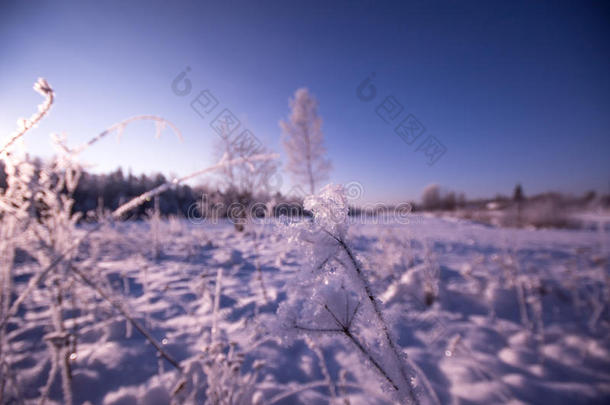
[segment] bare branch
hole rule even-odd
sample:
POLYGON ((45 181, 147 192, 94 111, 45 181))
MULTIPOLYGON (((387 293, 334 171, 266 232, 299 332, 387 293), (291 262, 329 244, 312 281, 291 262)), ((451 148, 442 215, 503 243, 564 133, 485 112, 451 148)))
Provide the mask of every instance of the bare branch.
POLYGON ((157 126, 157 136, 160 136, 160 129, 165 126, 169 126, 181 141, 183 140, 180 130, 171 122, 161 117, 153 115, 138 115, 124 120, 114 124, 96 136, 92 138, 87 142, 73 149, 68 148, 64 144, 63 146, 68 152, 75 153, 79 153, 97 142, 116 130, 120 135, 125 126, 133 122, 138 121, 150 120, 155 122, 157 126))

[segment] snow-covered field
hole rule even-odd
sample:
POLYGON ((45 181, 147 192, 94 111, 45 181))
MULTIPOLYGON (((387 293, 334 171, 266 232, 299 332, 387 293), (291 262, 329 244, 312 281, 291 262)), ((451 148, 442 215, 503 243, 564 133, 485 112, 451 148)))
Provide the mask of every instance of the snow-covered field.
MULTIPOLYGON (((250 224, 244 233, 235 232, 231 224, 193 224, 183 219, 163 222, 114 223, 92 234, 80 249, 74 262, 93 287, 77 277, 67 281, 69 294, 62 303, 72 353, 70 359, 75 404, 134 404, 201 403, 217 394, 219 403, 304 404, 392 404, 392 397, 382 389, 382 377, 341 333, 313 333, 282 344, 278 330, 277 307, 294 293, 286 285, 308 266, 302 248, 289 242, 278 224, 250 224), (137 322, 183 370, 181 375, 126 318, 126 314, 137 322)), ((608 234, 595 231, 515 230, 487 227, 472 222, 413 216, 409 224, 352 224, 345 240, 357 255, 399 343, 419 370, 413 382, 422 403, 463 404, 535 403, 580 404, 610 403, 610 374, 608 234)), ((19 395, 29 403, 38 403, 52 366, 44 335, 52 330, 48 290, 36 289, 8 324, 10 374, 5 382, 16 399, 19 395)), ((15 270, 16 291, 22 291, 38 265, 22 254, 15 270)), ((48 402, 62 403, 61 378, 53 380, 48 402)), ((382 332, 363 323, 357 331, 378 336, 382 332)))

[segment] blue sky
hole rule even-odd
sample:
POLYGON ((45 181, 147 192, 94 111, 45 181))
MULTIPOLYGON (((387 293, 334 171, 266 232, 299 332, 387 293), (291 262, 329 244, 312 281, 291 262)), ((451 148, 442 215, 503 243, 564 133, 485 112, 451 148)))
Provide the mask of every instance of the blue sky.
MULTIPOLYGON (((201 90, 208 89, 218 98, 220 107, 228 108, 270 149, 282 152, 278 122, 288 114, 288 99, 297 87, 307 86, 319 101, 328 152, 334 166, 330 179, 335 182, 359 181, 364 187, 364 201, 399 201, 418 198, 424 186, 433 182, 473 197, 511 193, 515 183, 522 182, 526 194, 551 190, 578 193, 591 189, 610 191, 610 78, 609 11, 604 2, 327 2, 131 2, 2 2, 0 16, 0 134, 12 133, 17 118, 29 116, 41 99, 30 87, 40 75, 54 87, 57 98, 51 114, 26 140, 32 154, 48 156, 52 153, 49 132, 65 132, 71 144, 78 144, 119 120, 138 114, 156 114, 171 120, 184 132, 182 144, 168 131, 157 141, 151 123, 140 123, 127 128, 120 143, 114 138, 106 140, 82 156, 94 171, 108 171, 121 165, 125 171, 185 174, 213 163, 216 135, 209 124, 192 110, 189 103, 201 90), (412 146, 404 142, 376 113, 376 107, 390 95, 404 107, 398 120, 412 113, 427 130, 412 146), (418 146, 430 134, 445 146, 446 152, 432 167, 418 146), (171 91, 172 80, 188 66, 193 92, 180 98, 171 91), (374 71, 377 97, 365 103, 356 96, 356 87, 374 71)), ((285 175, 285 189, 291 184, 285 175)))

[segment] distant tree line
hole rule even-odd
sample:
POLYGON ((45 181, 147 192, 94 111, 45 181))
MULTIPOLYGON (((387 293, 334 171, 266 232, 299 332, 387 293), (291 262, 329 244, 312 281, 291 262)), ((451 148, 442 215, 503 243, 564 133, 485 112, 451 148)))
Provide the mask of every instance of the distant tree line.
POLYGON ((501 195, 497 195, 491 198, 471 199, 467 199, 464 193, 458 193, 443 189, 437 184, 430 184, 423 189, 421 200, 421 204, 414 204, 413 210, 426 211, 451 211, 462 208, 479 209, 500 209, 512 206, 519 208, 536 203, 552 201, 559 206, 567 208, 580 208, 590 206, 606 207, 610 206, 610 195, 599 195, 593 190, 585 192, 584 194, 579 196, 563 194, 556 192, 545 192, 527 196, 525 195, 521 184, 517 184, 514 189, 512 197, 501 195))
MULTIPOLYGON (((254 190, 255 186, 251 187, 238 187, 231 183, 221 184, 217 187, 180 185, 171 188, 157 197, 159 201, 148 201, 129 212, 128 219, 141 219, 147 217, 149 212, 157 207, 161 216, 175 215, 183 217, 204 218, 222 218, 236 214, 237 205, 254 210, 250 215, 259 217, 270 214, 275 215, 299 216, 304 214, 301 198, 287 197, 277 193, 272 194, 254 190)), ((164 174, 141 175, 125 174, 120 168, 106 174, 94 174, 83 170, 77 186, 72 196, 74 201, 73 212, 82 212, 84 220, 93 220, 103 212, 112 211, 132 199, 168 181, 164 174)), ((0 160, 0 191, 7 187, 7 177, 4 162, 0 160)), ((40 158, 34 158, 29 161, 35 168, 35 173, 39 173, 44 164, 40 158)))
POLYGON ((589 191, 581 195, 572 195, 555 192, 547 192, 530 195, 526 195, 521 184, 516 184, 512 196, 498 195, 492 198, 483 198, 466 200, 463 194, 456 194, 450 191, 444 190, 434 183, 424 189, 421 200, 421 205, 414 205, 414 211, 439 211, 462 218, 495 225, 513 227, 560 228, 579 228, 591 226, 588 222, 574 214, 585 211, 591 211, 610 208, 610 195, 599 195, 594 191, 589 191))
MULTIPOLYGON (((136 176, 131 174, 125 175, 120 168, 108 174, 95 174, 83 171, 73 196, 74 200, 73 212, 82 212, 86 218, 87 213, 103 210, 114 210, 124 203, 137 196, 168 181, 163 174, 143 175, 136 176)), ((189 209, 203 192, 186 185, 175 187, 159 196, 159 208, 162 215, 176 214, 181 215, 187 215, 189 209)), ((146 211, 153 208, 154 201, 150 201, 140 206, 130 213, 132 218, 140 218, 145 215, 146 211)), ((4 189, 7 185, 4 163, 0 160, 0 189, 4 189)), ((35 172, 39 172, 43 164, 41 159, 35 158, 30 161, 36 167, 35 172)))
MULTIPOLYGON (((174 187, 160 195, 156 206, 162 216, 175 215, 185 217, 202 218, 235 216, 236 203, 254 212, 240 214, 258 217, 269 215, 278 216, 282 215, 293 216, 309 215, 304 211, 302 198, 286 196, 276 193, 271 194, 261 190, 256 181, 246 187, 234 182, 225 182, 216 187, 182 185, 174 187)), ((551 222, 547 217, 551 216, 555 222, 564 221, 563 216, 554 213, 577 208, 597 206, 598 207, 610 207, 610 195, 598 196, 593 190, 581 196, 569 196, 552 192, 526 196, 520 184, 515 187, 512 198, 507 196, 497 196, 493 198, 467 200, 464 194, 441 189, 436 183, 424 188, 421 204, 409 203, 409 207, 414 211, 487 211, 491 209, 513 210, 511 222, 536 222, 530 216, 538 221, 551 222)), ((114 210, 131 199, 166 182, 167 178, 161 174, 143 175, 124 174, 121 168, 107 174, 95 174, 83 171, 73 196, 74 202, 73 211, 82 213, 84 219, 93 219, 102 212, 114 210)), ((406 209, 402 206, 396 207, 380 204, 379 206, 367 207, 350 206, 349 216, 376 216, 397 209, 406 209)), ((129 213, 128 219, 142 219, 155 207, 155 201, 148 201, 129 213)), ((6 188, 7 184, 4 162, 0 160, 0 189, 6 188)), ((43 165, 42 159, 35 158, 30 161, 39 172, 43 165)), ((234 178, 224 173, 224 178, 234 178)), ((266 169, 262 169, 257 172, 265 173, 266 169)))

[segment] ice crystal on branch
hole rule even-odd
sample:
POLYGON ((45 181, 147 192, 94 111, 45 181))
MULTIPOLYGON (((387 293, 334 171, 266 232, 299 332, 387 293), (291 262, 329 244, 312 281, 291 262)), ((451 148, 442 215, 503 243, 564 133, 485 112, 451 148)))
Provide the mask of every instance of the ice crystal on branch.
POLYGON ((323 188, 318 195, 308 197, 305 201, 305 208, 313 213, 313 220, 306 220, 296 223, 286 223, 284 229, 290 240, 298 244, 307 259, 287 287, 289 294, 278 310, 279 326, 278 332, 285 338, 293 338, 299 334, 334 337, 342 336, 349 346, 360 354, 366 364, 378 373, 383 385, 403 403, 419 403, 414 380, 425 380, 425 376, 416 372, 403 351, 397 345, 382 310, 382 304, 376 297, 359 259, 346 240, 348 228, 348 202, 343 187, 331 184, 323 188))
POLYGON ((343 186, 333 184, 329 184, 322 189, 318 195, 307 197, 304 202, 304 208, 314 213, 314 221, 317 226, 338 238, 343 238, 347 231, 348 226, 347 222, 348 218, 348 203, 343 186))

